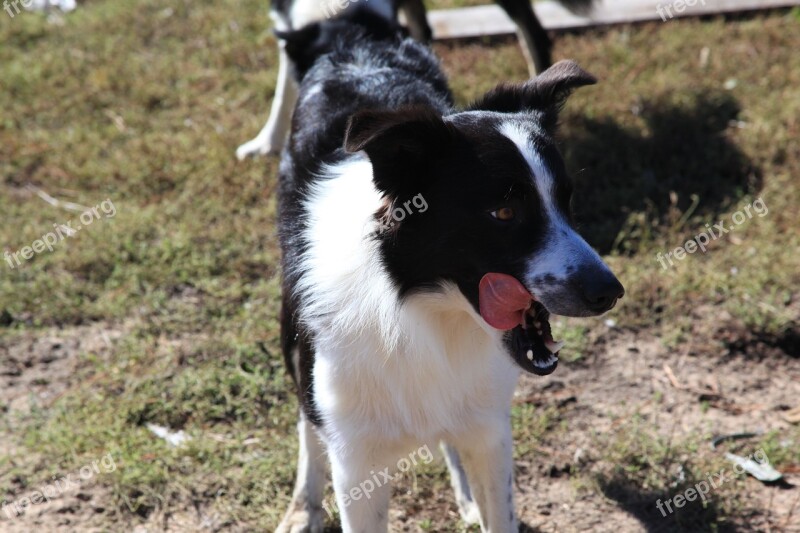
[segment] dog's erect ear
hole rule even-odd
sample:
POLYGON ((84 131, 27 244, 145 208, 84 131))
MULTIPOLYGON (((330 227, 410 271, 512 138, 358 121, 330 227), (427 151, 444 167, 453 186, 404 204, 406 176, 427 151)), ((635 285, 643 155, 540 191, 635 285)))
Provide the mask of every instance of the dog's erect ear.
POLYGON ((373 166, 373 178, 378 189, 390 195, 408 193, 417 194, 420 184, 415 182, 415 178, 419 176, 419 166, 423 164, 428 156, 446 147, 455 137, 455 128, 445 122, 439 113, 427 106, 412 106, 394 110, 370 110, 359 112, 349 118, 343 147, 349 152, 366 151, 373 166))
POLYGON ((572 91, 579 87, 596 83, 596 78, 582 69, 574 61, 564 60, 555 64, 536 77, 522 84, 502 84, 491 90, 480 99, 471 105, 468 109, 512 113, 535 110, 542 112, 546 120, 545 126, 549 128, 554 127, 558 112, 572 91))

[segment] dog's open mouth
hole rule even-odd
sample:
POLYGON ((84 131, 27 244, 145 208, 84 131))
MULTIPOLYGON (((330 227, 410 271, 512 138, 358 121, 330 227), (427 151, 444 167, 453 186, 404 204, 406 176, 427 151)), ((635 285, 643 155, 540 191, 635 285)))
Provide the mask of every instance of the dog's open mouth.
POLYGON ((552 373, 558 365, 558 354, 564 342, 554 342, 551 332, 550 325, 548 321, 549 313, 542 304, 534 300, 530 308, 526 311, 523 324, 515 327, 510 331, 511 339, 512 353, 516 362, 525 370, 540 375, 546 375, 552 373))
POLYGON ((517 279, 509 275, 497 273, 487 273, 481 280, 479 286, 479 300, 480 314, 490 326, 503 330, 510 330, 506 340, 515 361, 523 370, 539 375, 547 375, 553 372, 558 364, 558 355, 563 343, 554 341, 549 322, 549 311, 531 295, 517 279))

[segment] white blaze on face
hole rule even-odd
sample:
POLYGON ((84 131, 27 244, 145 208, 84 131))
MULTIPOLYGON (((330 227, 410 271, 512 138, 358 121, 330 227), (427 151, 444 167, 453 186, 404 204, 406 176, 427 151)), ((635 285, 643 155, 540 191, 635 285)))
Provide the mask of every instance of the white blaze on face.
POLYGON ((545 230, 544 247, 536 252, 527 262, 525 284, 535 294, 543 276, 553 277, 557 281, 565 281, 571 271, 575 271, 582 266, 594 266, 607 269, 598 254, 573 230, 557 206, 555 195, 555 178, 541 156, 530 141, 530 133, 520 123, 506 122, 500 126, 499 131, 513 142, 530 168, 534 185, 541 199, 547 226, 545 230))

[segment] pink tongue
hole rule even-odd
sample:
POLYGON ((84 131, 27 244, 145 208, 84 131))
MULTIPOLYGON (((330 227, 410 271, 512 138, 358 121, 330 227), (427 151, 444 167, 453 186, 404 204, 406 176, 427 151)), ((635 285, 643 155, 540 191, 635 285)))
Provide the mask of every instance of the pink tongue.
POLYGON ((480 314, 488 324, 497 329, 504 330, 509 330, 523 323, 524 313, 531 304, 532 296, 518 280, 511 276, 499 273, 486 273, 480 281, 479 286, 479 306, 480 314))

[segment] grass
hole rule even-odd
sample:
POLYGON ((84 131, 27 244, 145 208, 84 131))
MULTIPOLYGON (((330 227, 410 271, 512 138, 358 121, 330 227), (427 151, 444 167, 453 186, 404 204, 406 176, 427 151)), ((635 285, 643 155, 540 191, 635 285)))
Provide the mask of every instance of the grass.
MULTIPOLYGON (((277 57, 263 1, 146 0, 132 4, 93 0, 55 25, 35 13, 0 19, 0 109, 1 245, 13 253, 78 214, 51 207, 25 188, 30 183, 58 198, 89 206, 111 199, 117 211, 14 269, 0 264, 0 347, 56 329, 102 325, 120 332, 112 351, 82 351, 72 385, 49 405, 38 402, 23 416, 0 402, 0 431, 12 431, 26 452, 0 457, 0 496, 18 494, 45 481, 52 472, 70 472, 110 451, 119 467, 100 481, 109 491, 114 520, 124 523, 193 504, 211 507, 223 516, 223 524, 273 528, 286 505, 294 473, 296 403, 278 355, 278 252, 274 229, 276 160, 236 163, 233 149, 260 129, 275 83, 277 57), (181 449, 152 438, 147 423, 185 430, 192 439, 181 449)), ((603 82, 577 92, 564 111, 562 135, 567 164, 576 177, 578 219, 585 236, 603 253, 628 290, 625 302, 613 315, 619 329, 649 331, 676 347, 700 331, 709 338, 721 316, 775 345, 791 341, 799 315, 798 227, 800 106, 799 12, 780 11, 739 20, 684 20, 558 36, 556 56, 575 58, 603 82), (761 196, 770 211, 665 271, 655 259, 761 196), (708 63, 699 61, 704 47, 710 50, 708 63)), ((641 488, 650 496, 676 493, 668 484, 677 464, 685 465, 688 484, 712 465, 675 459, 698 446, 699 438, 667 444, 643 421, 623 425, 618 440, 599 441, 608 452, 602 461, 620 466, 600 473, 578 472, 583 482, 625 506, 641 488)), ((513 40, 438 44, 459 102, 470 101, 502 79, 525 79, 525 65, 513 40)), ((554 413, 517 406, 513 418, 518 459, 533 460, 537 445, 564 431, 554 413)), ((405 481, 421 499, 447 490, 445 471, 434 464, 405 481)), ((565 320, 562 330, 582 360, 602 325, 565 320)), ((674 523, 687 530, 737 514, 733 498, 700 513, 697 523, 674 523)), ((778 435, 764 440, 778 464, 799 464, 800 453, 780 447, 778 435)), ((441 530, 429 515, 416 523, 421 530, 441 530)))

